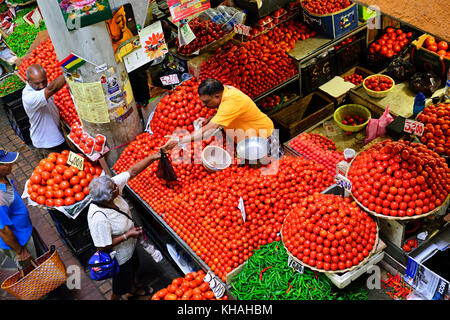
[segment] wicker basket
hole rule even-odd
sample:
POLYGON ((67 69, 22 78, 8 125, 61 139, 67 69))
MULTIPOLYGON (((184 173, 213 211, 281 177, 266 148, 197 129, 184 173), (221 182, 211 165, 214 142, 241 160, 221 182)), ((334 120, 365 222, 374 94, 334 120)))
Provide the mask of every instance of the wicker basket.
POLYGON ((23 278, 20 271, 17 272, 8 278, 2 283, 1 288, 21 300, 37 300, 44 296, 66 282, 67 278, 66 269, 64 264, 54 247, 52 246, 51 250, 50 250, 41 256, 36 260, 36 266, 31 265, 23 269, 23 278))

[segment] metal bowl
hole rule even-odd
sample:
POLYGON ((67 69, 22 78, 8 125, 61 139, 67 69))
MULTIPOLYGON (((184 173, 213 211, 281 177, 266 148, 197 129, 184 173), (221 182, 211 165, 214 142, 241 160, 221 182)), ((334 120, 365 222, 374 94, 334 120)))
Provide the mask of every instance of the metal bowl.
POLYGON ((269 147, 267 139, 260 137, 250 137, 240 141, 237 146, 237 153, 238 157, 248 160, 253 160, 253 161, 261 159, 267 155, 269 147))
POLYGON ((230 166, 232 162, 232 159, 229 153, 225 150, 217 146, 207 146, 202 152, 202 161, 205 168, 209 171, 217 171, 222 170, 230 166))

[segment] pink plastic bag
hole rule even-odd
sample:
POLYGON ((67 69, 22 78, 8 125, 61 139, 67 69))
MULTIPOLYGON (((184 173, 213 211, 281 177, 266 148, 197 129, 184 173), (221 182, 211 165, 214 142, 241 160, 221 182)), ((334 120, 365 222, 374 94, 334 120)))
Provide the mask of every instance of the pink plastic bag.
POLYGON ((387 106, 385 111, 381 117, 379 119, 375 119, 371 118, 367 126, 366 131, 367 136, 365 140, 364 139, 364 144, 366 144, 378 137, 385 134, 386 132, 386 128, 394 119, 389 113, 389 106, 387 106))

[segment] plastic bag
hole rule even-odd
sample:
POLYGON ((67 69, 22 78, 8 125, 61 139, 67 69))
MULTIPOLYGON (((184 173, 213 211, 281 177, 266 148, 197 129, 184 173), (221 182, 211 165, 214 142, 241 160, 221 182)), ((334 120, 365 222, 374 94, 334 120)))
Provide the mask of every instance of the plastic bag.
POLYGON ((366 129, 366 133, 367 135, 365 141, 364 139, 364 144, 366 144, 378 137, 385 134, 386 132, 386 128, 394 119, 389 113, 389 106, 387 106, 385 111, 382 116, 378 119, 370 119, 366 129))
POLYGON ((412 89, 416 94, 421 92, 427 97, 432 96, 435 91, 441 86, 442 81, 437 75, 432 72, 419 72, 414 74, 411 78, 409 83, 412 89))
POLYGON ((416 70, 415 66, 408 60, 404 60, 402 57, 398 57, 393 60, 389 65, 386 71, 387 75, 391 76, 396 81, 401 82, 406 80, 410 78, 415 74, 416 70))
POLYGON ((160 151, 161 156, 156 173, 158 178, 163 179, 167 181, 177 181, 177 177, 172 165, 169 159, 165 153, 161 150, 160 151))

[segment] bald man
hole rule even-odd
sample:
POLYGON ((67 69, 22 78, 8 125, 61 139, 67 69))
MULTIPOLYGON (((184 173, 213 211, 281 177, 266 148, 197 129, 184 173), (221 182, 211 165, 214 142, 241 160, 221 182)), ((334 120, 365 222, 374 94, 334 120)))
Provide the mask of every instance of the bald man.
POLYGON ((42 158, 46 158, 51 152, 60 152, 65 149, 69 148, 61 131, 60 126, 60 117, 59 112, 53 100, 53 95, 61 89, 66 83, 64 75, 57 78, 48 85, 46 70, 40 65, 35 64, 28 67, 26 71, 27 84, 22 93, 22 99, 24 108, 29 118, 30 126, 30 136, 34 147, 37 148, 39 154, 42 158))

